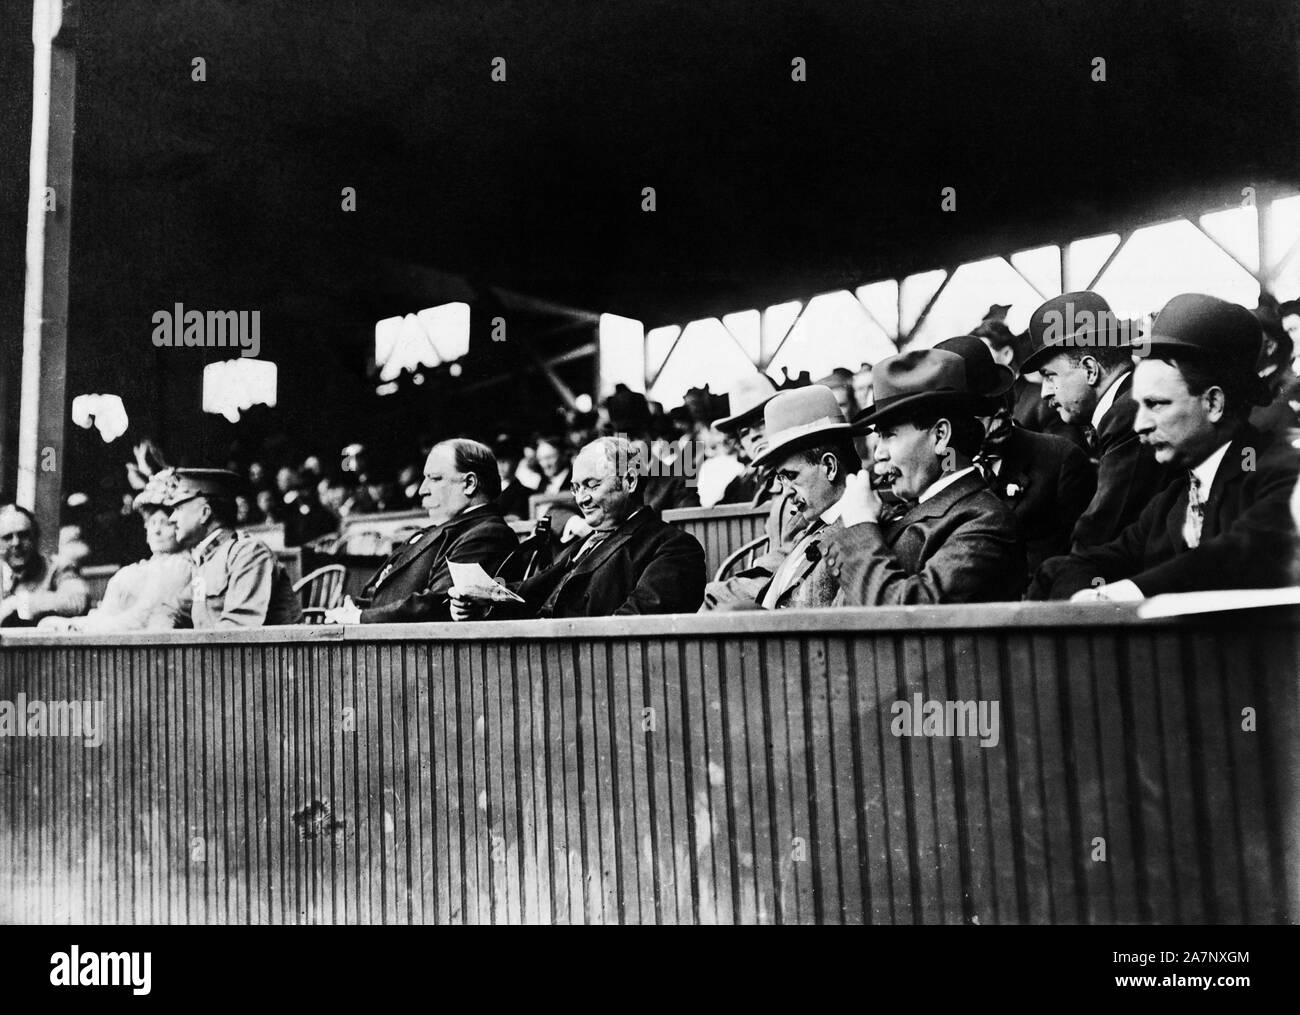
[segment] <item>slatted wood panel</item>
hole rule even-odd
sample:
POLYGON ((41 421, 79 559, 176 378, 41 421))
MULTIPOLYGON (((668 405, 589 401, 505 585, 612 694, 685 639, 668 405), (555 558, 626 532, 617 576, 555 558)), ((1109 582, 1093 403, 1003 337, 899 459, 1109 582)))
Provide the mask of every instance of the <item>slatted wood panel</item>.
POLYGON ((0 920, 11 922, 308 923, 796 923, 1294 922, 1300 914, 1296 667, 1300 614, 1275 611, 1189 622, 1138 622, 1124 609, 1081 614, 1058 605, 637 619, 612 628, 600 621, 203 634, 105 639, 0 635, 0 701, 102 699, 108 731, 99 749, 67 738, 0 738, 0 920), (892 704, 921 698, 997 701, 1000 743, 983 748, 970 738, 899 738, 891 731, 892 704), (1243 731, 1243 709, 1254 709, 1256 732, 1243 731))
POLYGON ((769 510, 766 506, 755 509, 744 505, 725 505, 704 509, 696 508, 668 510, 663 513, 663 520, 694 536, 704 547, 706 558, 706 573, 711 580, 723 561, 732 553, 764 532, 764 525, 769 510))

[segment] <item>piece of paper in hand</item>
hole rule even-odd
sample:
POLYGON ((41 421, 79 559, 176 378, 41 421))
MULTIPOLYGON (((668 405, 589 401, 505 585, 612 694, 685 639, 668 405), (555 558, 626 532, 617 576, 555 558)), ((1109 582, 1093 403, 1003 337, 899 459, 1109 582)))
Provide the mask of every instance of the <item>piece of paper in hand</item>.
POLYGON ((494 601, 504 601, 525 602, 522 598, 488 575, 479 563, 461 563, 447 561, 454 588, 475 592, 494 601))

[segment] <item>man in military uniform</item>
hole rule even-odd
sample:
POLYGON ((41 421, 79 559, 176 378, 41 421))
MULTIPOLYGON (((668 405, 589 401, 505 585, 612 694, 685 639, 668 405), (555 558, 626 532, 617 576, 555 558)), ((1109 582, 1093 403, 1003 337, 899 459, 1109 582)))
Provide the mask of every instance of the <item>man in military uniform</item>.
POLYGON ((216 469, 176 469, 173 487, 166 501, 181 546, 189 551, 194 565, 192 620, 195 629, 214 629, 294 624, 302 620, 301 605, 288 577, 270 549, 261 542, 234 531, 235 497, 241 482, 234 473, 216 469))

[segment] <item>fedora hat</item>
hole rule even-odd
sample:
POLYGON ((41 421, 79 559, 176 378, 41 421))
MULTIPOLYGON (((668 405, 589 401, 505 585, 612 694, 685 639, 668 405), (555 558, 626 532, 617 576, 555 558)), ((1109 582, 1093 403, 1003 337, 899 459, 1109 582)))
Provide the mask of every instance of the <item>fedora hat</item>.
POLYGON ((968 335, 948 339, 935 345, 935 349, 952 352, 960 356, 964 362, 968 387, 975 394, 991 400, 998 400, 1015 386, 1017 375, 1012 369, 995 361, 985 342, 976 337, 968 335))
POLYGON ((986 400, 969 390, 964 359, 956 353, 941 349, 927 349, 907 352, 879 361, 874 370, 875 402, 853 420, 853 429, 858 432, 892 421, 900 421, 927 412, 950 412, 955 414, 977 416, 986 405, 986 400))
POLYGON ((824 436, 847 435, 850 431, 850 425, 845 419, 831 390, 821 385, 812 385, 781 392, 769 400, 764 408, 765 426, 768 442, 767 450, 753 461, 755 466, 775 464, 798 448, 808 446, 824 436))
POLYGON ((1028 336, 1029 351, 1021 366, 1023 374, 1036 371, 1064 350, 1085 349, 1099 345, 1131 346, 1131 324, 1118 319, 1105 299, 1096 292, 1084 290, 1064 294, 1047 300, 1034 311, 1030 318, 1028 336))
POLYGON ((733 431, 743 424, 758 418, 764 407, 777 393, 776 385, 765 373, 755 372, 739 379, 731 387, 728 393, 730 415, 715 420, 712 425, 722 431, 733 431))

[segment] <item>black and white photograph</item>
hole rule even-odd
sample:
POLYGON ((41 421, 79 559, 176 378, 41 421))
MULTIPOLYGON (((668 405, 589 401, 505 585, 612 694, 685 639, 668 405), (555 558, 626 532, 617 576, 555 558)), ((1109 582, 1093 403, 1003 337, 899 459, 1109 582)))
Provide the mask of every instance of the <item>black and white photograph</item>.
MULTIPOLYGON (((0 952, 4 978, 52 1002, 240 1000, 256 967, 265 1000, 331 998, 329 969, 391 947, 453 975, 461 949, 505 958, 502 941, 463 938, 465 926, 840 925, 868 937, 836 945, 964 996, 918 953, 956 953, 1025 995, 1050 954, 1065 995, 1242 1001, 1280 979, 1260 963, 1300 913, 1300 12, 1295 0, 472 0, 0 0, 0 952), (227 957, 210 989, 188 978, 199 949, 227 957)), ((528 942, 598 968, 631 943, 612 930, 595 942, 528 942)), ((759 985, 767 960, 759 948, 728 974, 759 985)))

